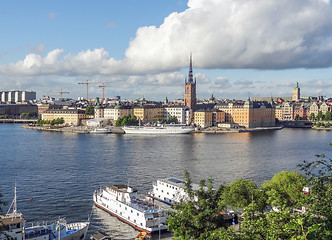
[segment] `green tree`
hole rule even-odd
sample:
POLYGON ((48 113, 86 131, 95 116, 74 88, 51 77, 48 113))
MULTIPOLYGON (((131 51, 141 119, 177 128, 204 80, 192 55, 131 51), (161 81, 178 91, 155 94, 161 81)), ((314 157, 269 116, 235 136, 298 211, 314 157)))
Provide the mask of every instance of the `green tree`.
POLYGON ((138 125, 139 120, 138 122, 136 115, 135 117, 135 115, 128 115, 121 118, 118 118, 116 122, 116 126, 118 127, 123 126, 134 126, 138 125))
POLYGON ((173 123, 177 124, 178 122, 178 121, 177 117, 173 116, 172 117, 168 117, 168 119, 166 121, 167 124, 173 123))
POLYGON ((323 115, 322 111, 319 111, 317 115, 317 119, 318 121, 323 120, 324 115, 323 115))
POLYGON ((328 121, 325 125, 326 129, 327 128, 331 127, 331 123, 329 122, 328 121))
POLYGON ((298 114, 296 115, 294 120, 297 121, 301 120, 301 119, 298 114))
POLYGON ((200 181, 200 188, 194 192, 190 177, 188 171, 185 174, 186 179, 185 186, 187 197, 181 199, 180 203, 175 205, 173 210, 169 211, 169 217, 167 221, 169 230, 174 232, 174 239, 217 239, 220 234, 219 229, 226 226, 226 222, 223 215, 219 213, 225 209, 218 204, 223 187, 222 185, 216 190, 213 189, 213 180, 209 178, 207 186, 205 181, 200 181))
POLYGON ((94 108, 92 106, 88 106, 85 111, 86 114, 89 115, 94 115, 94 108))
POLYGON ((309 116, 309 120, 313 121, 314 119, 315 121, 315 114, 313 113, 312 112, 309 116))
POLYGON ((30 119, 32 115, 30 114, 32 113, 28 112, 26 113, 22 113, 20 116, 21 118, 26 119, 30 119))
POLYGON ((332 119, 332 115, 330 111, 328 111, 325 113, 324 120, 326 121, 330 121, 332 119))

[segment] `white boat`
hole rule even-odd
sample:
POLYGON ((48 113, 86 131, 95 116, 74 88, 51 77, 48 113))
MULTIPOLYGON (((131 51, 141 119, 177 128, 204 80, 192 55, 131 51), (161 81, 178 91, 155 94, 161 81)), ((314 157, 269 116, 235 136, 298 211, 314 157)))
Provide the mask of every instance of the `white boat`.
POLYGON ((94 192, 93 197, 94 204, 99 208, 107 212, 140 231, 151 233, 159 231, 163 231, 167 229, 166 224, 166 219, 167 217, 164 210, 161 209, 150 201, 144 201, 137 198, 137 190, 131 187, 126 185, 119 184, 117 185, 109 185, 104 189, 99 189, 94 192))
POLYGON ((96 128, 92 130, 91 129, 90 133, 97 134, 107 134, 112 133, 111 129, 105 128, 96 128))
POLYGON ((15 189, 15 196, 13 201, 6 215, 0 215, 0 239, 16 239, 39 240, 54 240, 58 239, 65 240, 80 240, 85 239, 89 225, 89 221, 85 222, 81 222, 73 223, 68 224, 64 219, 60 219, 56 221, 51 222, 31 223, 26 223, 26 219, 24 218, 22 213, 17 213, 16 202, 16 186, 15 189), (13 211, 9 213, 12 207, 13 211))
POLYGON ((181 124, 167 124, 169 125, 151 126, 127 126, 123 127, 123 131, 124 130, 126 134, 188 134, 195 130, 194 129, 194 128, 190 126, 188 126, 181 124))
MULTIPOLYGON (((188 197, 187 194, 185 190, 185 182, 182 180, 174 178, 164 178, 166 179, 161 179, 155 180, 157 181, 153 183, 153 188, 149 193, 149 197, 171 205, 173 205, 180 202, 181 199, 185 201, 188 197)), ((192 184, 192 187, 194 191, 199 189, 201 187, 197 184, 192 184)))

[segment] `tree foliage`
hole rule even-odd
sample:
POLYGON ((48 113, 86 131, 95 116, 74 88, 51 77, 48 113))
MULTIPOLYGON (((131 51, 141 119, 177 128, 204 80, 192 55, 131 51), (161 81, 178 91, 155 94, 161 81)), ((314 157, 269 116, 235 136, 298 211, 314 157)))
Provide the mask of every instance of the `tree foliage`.
POLYGON ((173 123, 177 124, 178 122, 178 120, 176 116, 172 116, 170 117, 166 118, 168 119, 162 118, 158 118, 156 122, 157 125, 159 122, 169 124, 173 123))
POLYGON ((332 113, 329 111, 328 110, 325 114, 324 119, 326 121, 330 121, 332 118, 332 113))
POLYGON ((167 222, 169 230, 174 231, 174 239, 218 239, 218 229, 227 225, 223 215, 219 213, 225 209, 219 206, 218 202, 224 186, 220 186, 217 190, 213 189, 213 180, 209 179, 207 185, 205 181, 200 181, 200 186, 198 190, 193 190, 188 171, 185 174, 186 179, 185 186, 187 197, 181 199, 180 203, 174 206, 175 211, 170 211, 167 222))
POLYGON ((309 120, 315 120, 315 114, 313 113, 312 112, 309 116, 309 120))
POLYGON ((185 187, 187 198, 175 206, 168 220, 169 229, 174 232, 175 239, 332 239, 332 160, 323 155, 317 155, 317 160, 310 162, 305 161, 299 166, 304 175, 294 171, 284 171, 274 175, 272 179, 259 186, 249 180, 238 179, 227 185, 222 185, 217 189, 212 188, 212 182, 211 178, 206 185, 203 180, 198 191, 193 190, 189 173, 185 173, 186 179, 185 187), (232 226, 228 226, 223 216, 220 212, 225 211, 226 206, 239 211, 242 217, 241 228, 236 230, 232 226), (309 193, 303 193, 303 187, 309 187, 309 193))
POLYGON ((116 124, 117 127, 124 126, 134 126, 138 125, 139 122, 136 116, 134 115, 130 115, 130 114, 128 115, 117 119, 116 124))
POLYGON ((85 111, 86 114, 89 115, 94 115, 94 108, 92 106, 88 106, 85 111))
POLYGON ((55 125, 59 125, 64 123, 64 120, 61 116, 61 118, 59 118, 51 120, 46 120, 38 119, 36 123, 38 124, 36 125, 51 125, 51 126, 55 125))

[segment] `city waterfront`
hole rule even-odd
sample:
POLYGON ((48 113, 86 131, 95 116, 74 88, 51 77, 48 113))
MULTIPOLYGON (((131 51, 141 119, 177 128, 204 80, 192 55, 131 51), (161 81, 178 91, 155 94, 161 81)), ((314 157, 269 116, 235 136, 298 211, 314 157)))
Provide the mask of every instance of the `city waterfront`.
POLYGON ((260 183, 271 178, 275 173, 285 170, 296 170, 298 164, 305 160, 313 160, 316 154, 324 153, 330 157, 332 150, 328 143, 332 141, 332 131, 316 131, 309 129, 287 129, 272 131, 245 133, 205 134, 198 134, 167 136, 118 135, 114 134, 101 135, 48 132, 22 129, 21 125, 11 124, 0 124, 0 191, 3 195, 3 200, 10 203, 13 197, 13 189, 16 181, 18 194, 18 210, 22 212, 29 221, 52 220, 59 217, 66 217, 68 221, 84 221, 92 212, 90 233, 98 229, 106 230, 112 236, 116 238, 127 238, 134 237, 137 233, 134 229, 92 205, 92 194, 94 190, 107 184, 118 183, 129 184, 138 189, 141 194, 146 194, 152 187, 152 182, 158 178, 172 177, 182 178, 185 170, 190 172, 194 182, 211 177, 215 180, 215 184, 228 183, 238 178, 250 179, 260 183))

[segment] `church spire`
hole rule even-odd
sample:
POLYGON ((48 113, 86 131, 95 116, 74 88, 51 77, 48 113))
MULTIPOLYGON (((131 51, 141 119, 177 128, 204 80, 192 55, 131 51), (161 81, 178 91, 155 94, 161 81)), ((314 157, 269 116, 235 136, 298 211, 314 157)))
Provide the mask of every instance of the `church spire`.
POLYGON ((193 73, 192 66, 192 53, 190 53, 190 63, 189 70, 188 79, 187 83, 194 83, 193 73))

